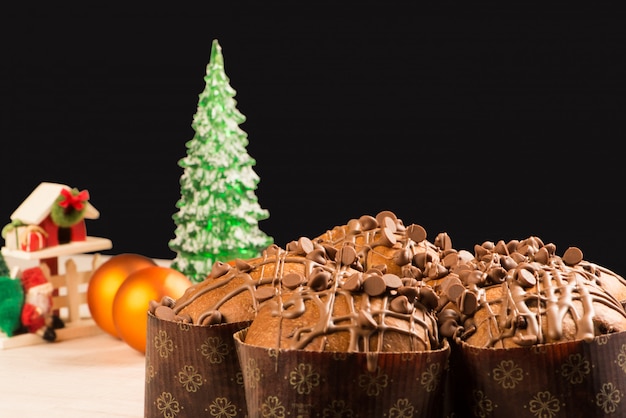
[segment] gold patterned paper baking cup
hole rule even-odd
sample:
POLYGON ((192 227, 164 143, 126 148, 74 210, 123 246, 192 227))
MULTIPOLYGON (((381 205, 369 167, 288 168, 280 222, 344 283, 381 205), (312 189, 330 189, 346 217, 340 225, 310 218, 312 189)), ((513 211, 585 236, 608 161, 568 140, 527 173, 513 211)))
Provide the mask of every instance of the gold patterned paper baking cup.
POLYGON ((443 404, 444 381, 446 376, 450 347, 446 342, 442 349, 420 352, 370 353, 319 352, 303 350, 286 350, 253 346, 243 342, 247 329, 235 333, 234 338, 243 374, 249 418, 272 416, 315 417, 332 416, 351 417, 440 417, 443 404), (367 366, 372 363, 371 356, 376 356, 374 371, 367 366))
POLYGON ((247 417, 247 412, 242 374, 233 340, 233 333, 248 326, 248 322, 202 326, 164 320, 160 319, 148 312, 148 322, 146 348, 145 394, 144 418, 196 418, 201 416, 218 417, 247 417))
POLYGON ((504 418, 533 417, 547 417, 552 418, 626 416, 626 332, 596 336, 591 342, 577 341, 503 349, 480 348, 463 343, 453 347, 451 358, 452 381, 456 386, 456 393, 463 395, 454 407, 458 412, 464 411, 462 416, 504 418))

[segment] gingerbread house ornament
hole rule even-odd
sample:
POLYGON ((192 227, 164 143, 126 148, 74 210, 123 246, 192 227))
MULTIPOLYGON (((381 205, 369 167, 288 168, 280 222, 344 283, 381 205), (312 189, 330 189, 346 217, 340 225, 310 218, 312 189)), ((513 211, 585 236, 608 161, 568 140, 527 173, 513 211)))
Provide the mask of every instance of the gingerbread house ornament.
POLYGON ((47 182, 40 183, 13 213, 10 218, 12 222, 7 229, 5 226, 5 246, 11 250, 36 251, 46 248, 68 243, 85 241, 87 237, 85 219, 99 219, 99 211, 89 203, 89 193, 85 190, 79 191, 63 184, 47 182))

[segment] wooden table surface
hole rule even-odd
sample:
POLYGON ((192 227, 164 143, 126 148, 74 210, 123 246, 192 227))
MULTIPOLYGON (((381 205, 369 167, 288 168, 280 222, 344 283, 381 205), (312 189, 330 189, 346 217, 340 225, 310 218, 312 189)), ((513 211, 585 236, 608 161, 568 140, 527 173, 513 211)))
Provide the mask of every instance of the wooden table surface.
POLYGON ((0 417, 13 417, 28 418, 32 417, 87 418, 103 417, 116 418, 138 418, 143 417, 144 406, 145 356, 120 340, 102 331, 94 336, 0 351, 0 417))

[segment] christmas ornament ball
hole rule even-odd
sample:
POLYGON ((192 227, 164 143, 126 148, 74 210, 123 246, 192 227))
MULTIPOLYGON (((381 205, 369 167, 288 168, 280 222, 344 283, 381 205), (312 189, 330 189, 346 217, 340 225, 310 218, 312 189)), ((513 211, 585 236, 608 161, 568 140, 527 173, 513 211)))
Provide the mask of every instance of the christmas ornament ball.
POLYGON ((155 261, 145 256, 132 253, 126 253, 113 256, 107 260, 94 270, 89 282, 87 290, 87 301, 91 316, 96 324, 103 330, 114 337, 119 338, 118 334, 113 321, 112 311, 114 298, 123 281, 132 273, 138 270, 157 265, 155 261))
POLYGON ((154 266, 138 270, 130 274, 121 285, 116 294, 113 303, 113 321, 119 337, 133 348, 145 354, 146 347, 148 310, 150 301, 160 301, 163 297, 168 296, 174 299, 178 299, 192 283, 186 275, 172 268, 161 266, 154 266))

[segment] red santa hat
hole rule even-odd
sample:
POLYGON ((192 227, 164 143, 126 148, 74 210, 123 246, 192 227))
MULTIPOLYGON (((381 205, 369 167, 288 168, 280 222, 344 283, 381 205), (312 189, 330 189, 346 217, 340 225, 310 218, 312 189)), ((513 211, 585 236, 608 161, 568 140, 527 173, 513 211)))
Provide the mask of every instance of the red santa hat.
POLYGON ((40 267, 32 267, 22 271, 21 278, 22 285, 26 294, 30 288, 47 283, 48 283, 48 280, 40 267))

